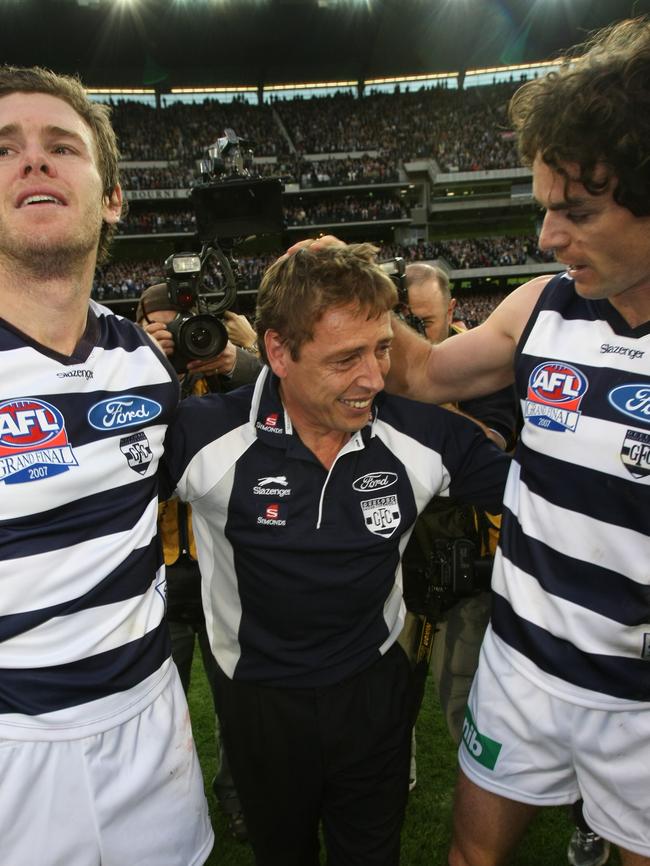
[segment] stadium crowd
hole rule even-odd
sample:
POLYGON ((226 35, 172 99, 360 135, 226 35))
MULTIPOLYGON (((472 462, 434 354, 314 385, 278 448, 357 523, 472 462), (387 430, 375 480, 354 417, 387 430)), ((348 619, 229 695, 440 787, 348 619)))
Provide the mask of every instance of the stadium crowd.
MULTIPOLYGON (((302 158, 305 154, 355 154, 355 160, 338 171, 330 162, 321 174, 335 176, 337 182, 358 182, 359 172, 381 177, 394 176, 402 162, 417 159, 436 160, 441 171, 471 171, 520 166, 504 109, 513 90, 513 84, 498 84, 466 90, 431 88, 392 93, 372 93, 360 99, 346 93, 307 99, 276 100, 259 106, 235 100, 229 104, 210 99, 198 104, 175 103, 158 108, 123 100, 114 103, 113 114, 124 162, 167 161, 174 164, 174 187, 195 169, 195 162, 203 156, 206 148, 230 127, 253 146, 256 157, 277 157, 278 164, 264 169, 298 178, 305 173, 302 158), (379 165, 371 166, 375 157, 365 156, 358 167, 354 163, 365 154, 374 153, 381 147, 379 165)), ((144 188, 142 180, 135 179, 131 188, 144 188)))

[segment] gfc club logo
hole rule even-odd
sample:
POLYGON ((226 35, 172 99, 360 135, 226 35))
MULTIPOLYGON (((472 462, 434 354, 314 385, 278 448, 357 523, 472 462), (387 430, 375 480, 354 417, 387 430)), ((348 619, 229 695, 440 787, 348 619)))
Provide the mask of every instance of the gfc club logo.
POLYGON ((0 480, 6 484, 25 483, 50 477, 68 471, 70 467, 78 465, 67 437, 63 416, 57 408, 47 402, 32 398, 7 400, 0 404, 0 480))

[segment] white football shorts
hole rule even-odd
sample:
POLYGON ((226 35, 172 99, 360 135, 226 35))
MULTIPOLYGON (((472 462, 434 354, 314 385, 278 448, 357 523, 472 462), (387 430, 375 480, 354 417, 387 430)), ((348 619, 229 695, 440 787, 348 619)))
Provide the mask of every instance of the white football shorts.
POLYGON ((102 733, 74 740, 58 741, 17 741, 0 738, 0 861, 7 866, 184 866, 198 866, 206 861, 214 841, 198 759, 193 742, 188 708, 175 667, 169 682, 154 702, 133 718, 102 733))
POLYGON ((586 821, 596 833, 626 849, 646 857, 650 856, 648 818, 650 812, 650 712, 645 704, 640 710, 605 711, 570 703, 541 689, 511 665, 506 654, 497 648, 500 642, 488 629, 489 653, 482 649, 477 673, 470 693, 459 751, 459 763, 465 775, 478 786, 506 798, 539 806, 570 804, 582 797, 586 821))

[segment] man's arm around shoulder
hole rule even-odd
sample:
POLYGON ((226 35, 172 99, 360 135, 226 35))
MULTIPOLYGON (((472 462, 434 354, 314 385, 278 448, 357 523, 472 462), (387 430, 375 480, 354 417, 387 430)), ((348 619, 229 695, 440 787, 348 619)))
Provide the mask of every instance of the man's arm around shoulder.
POLYGON ((551 277, 545 275, 536 278, 519 287, 500 304, 483 324, 436 345, 432 345, 399 320, 393 322, 395 337, 391 353, 391 368, 386 380, 386 391, 428 402, 458 401, 495 392, 511 383, 514 378, 513 364, 516 347, 527 322, 541 293, 551 277))

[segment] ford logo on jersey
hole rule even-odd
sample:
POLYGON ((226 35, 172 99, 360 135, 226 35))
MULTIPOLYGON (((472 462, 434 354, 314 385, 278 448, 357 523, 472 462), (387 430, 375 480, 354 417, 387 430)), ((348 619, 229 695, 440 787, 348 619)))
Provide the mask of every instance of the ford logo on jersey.
POLYGON ((63 415, 56 407, 42 400, 29 398, 8 400, 0 404, 0 480, 6 484, 17 484, 42 480, 68 471, 69 467, 76 466, 77 462, 67 438, 63 415))
POLYGON ((588 380, 580 370, 567 364, 546 362, 536 366, 529 377, 524 414, 525 419, 530 423, 541 428, 554 431, 575 431, 580 415, 579 406, 588 388, 588 380))
POLYGON ((355 480, 352 485, 354 490, 361 492, 378 489, 385 488, 392 485, 396 482, 398 477, 396 473, 387 471, 375 472, 369 473, 355 480))
POLYGON ((160 404, 155 401, 135 395, 122 395, 106 399, 92 406, 87 415, 89 422, 93 428, 103 431, 112 431, 135 425, 143 426, 161 414, 162 408, 160 404))
POLYGON ((618 411, 626 415, 646 424, 650 424, 650 385, 642 383, 618 386, 608 393, 608 397, 610 404, 618 411))

